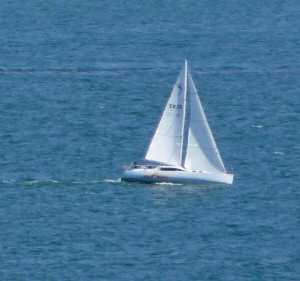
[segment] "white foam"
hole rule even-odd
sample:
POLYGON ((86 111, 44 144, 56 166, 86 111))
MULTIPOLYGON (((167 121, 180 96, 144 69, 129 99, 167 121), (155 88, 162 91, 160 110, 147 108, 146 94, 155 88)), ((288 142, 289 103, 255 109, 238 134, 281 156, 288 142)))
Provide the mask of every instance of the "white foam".
POLYGON ((26 184, 32 185, 33 184, 41 182, 42 181, 36 180, 29 180, 31 181, 26 181, 26 184))
POLYGON ((264 127, 261 125, 251 125, 252 128, 256 128, 260 129, 264 127))
POLYGON ((164 182, 158 182, 153 184, 160 185, 167 185, 178 186, 182 186, 183 184, 182 183, 178 183, 164 182))
MULTIPOLYGON (((60 183, 58 182, 60 181, 56 180, 49 179, 48 182, 56 183, 60 183)), ((46 182, 47 182, 47 181, 46 180, 46 182)))
POLYGON ((13 180, 2 180, 3 183, 6 183, 11 184, 9 183, 14 183, 17 181, 13 180))
POLYGON ((121 178, 117 179, 105 179, 104 182, 118 183, 122 182, 121 181, 121 178))

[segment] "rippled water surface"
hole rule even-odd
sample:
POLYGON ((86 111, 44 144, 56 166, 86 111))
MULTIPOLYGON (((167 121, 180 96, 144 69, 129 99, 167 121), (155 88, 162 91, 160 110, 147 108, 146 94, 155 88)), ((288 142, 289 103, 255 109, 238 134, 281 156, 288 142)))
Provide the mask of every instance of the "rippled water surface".
POLYGON ((0 280, 299 280, 299 243, 299 165, 300 147, 299 138, 300 46, 299 25, 300 4, 296 1, 174 1, 42 1, 13 1, 3 0, 0 9, 0 139, 0 280), (165 185, 122 184, 119 180, 125 165, 143 157, 184 59, 188 59, 196 86, 225 165, 235 176, 233 186, 165 185))

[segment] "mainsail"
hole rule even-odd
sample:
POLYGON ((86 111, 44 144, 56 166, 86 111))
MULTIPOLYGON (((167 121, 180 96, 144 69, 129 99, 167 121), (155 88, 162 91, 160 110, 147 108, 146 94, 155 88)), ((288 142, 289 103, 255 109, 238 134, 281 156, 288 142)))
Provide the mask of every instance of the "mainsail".
POLYGON ((185 100, 186 92, 186 66, 180 73, 164 111, 159 124, 146 154, 145 159, 155 161, 161 162, 177 166, 180 166, 181 162, 182 155, 182 141, 183 133, 185 100))
POLYGON ((203 110, 191 75, 187 69, 187 61, 185 65, 180 73, 167 104, 163 113, 162 117, 146 154, 145 159, 164 163, 177 166, 183 166, 190 170, 199 170, 222 173, 226 173, 226 171, 207 121, 203 110))

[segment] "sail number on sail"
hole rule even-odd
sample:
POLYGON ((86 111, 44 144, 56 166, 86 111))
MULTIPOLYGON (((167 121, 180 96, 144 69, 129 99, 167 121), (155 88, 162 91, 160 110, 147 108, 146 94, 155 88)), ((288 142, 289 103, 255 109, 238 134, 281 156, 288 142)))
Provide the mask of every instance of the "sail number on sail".
POLYGON ((182 105, 178 104, 169 104, 169 108, 172 109, 182 109, 182 105))

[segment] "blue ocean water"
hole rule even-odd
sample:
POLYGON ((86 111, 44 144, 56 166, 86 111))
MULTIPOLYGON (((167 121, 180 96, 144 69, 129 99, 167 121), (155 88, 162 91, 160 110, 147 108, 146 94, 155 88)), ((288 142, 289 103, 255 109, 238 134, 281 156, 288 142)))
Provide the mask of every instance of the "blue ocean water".
POLYGON ((300 280, 300 272, 299 144, 300 85, 300 3, 296 1, 150 1, 20 1, 3 0, 0 9, 0 140, 0 280, 300 280), (235 176, 233 186, 163 185, 123 184, 119 180, 125 165, 143 157, 184 59, 188 59, 196 86, 225 165, 235 176))

